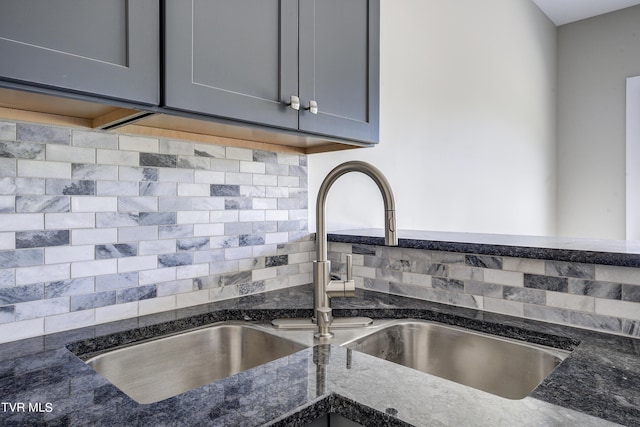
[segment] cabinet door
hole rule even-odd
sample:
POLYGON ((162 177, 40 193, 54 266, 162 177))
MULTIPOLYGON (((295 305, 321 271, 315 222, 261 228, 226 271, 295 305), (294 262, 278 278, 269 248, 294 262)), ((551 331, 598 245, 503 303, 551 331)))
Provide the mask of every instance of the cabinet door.
POLYGON ((378 142, 379 76, 379 0, 300 0, 300 69, 300 96, 302 107, 308 106, 310 100, 316 101, 318 106, 317 116, 301 109, 299 124, 301 130, 322 134, 370 142, 378 142))
POLYGON ((2 0, 0 22, 0 79, 44 87, 53 87, 67 91, 93 94, 111 98, 157 105, 159 100, 159 0, 2 0))
POLYGON ((166 26, 165 61, 165 105, 170 108, 280 127, 296 129, 298 124, 298 112, 286 105, 290 97, 297 94, 297 17, 298 9, 297 0, 172 0, 166 2, 165 22, 166 26))

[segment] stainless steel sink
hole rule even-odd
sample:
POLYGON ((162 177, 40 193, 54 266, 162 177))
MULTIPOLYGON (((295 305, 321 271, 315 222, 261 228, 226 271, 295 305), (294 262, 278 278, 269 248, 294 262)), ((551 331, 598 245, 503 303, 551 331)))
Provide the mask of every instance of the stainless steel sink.
POLYGON ((392 322, 369 334, 344 344, 348 348, 374 356, 430 374, 510 399, 522 399, 528 395, 568 356, 569 352, 510 339, 502 338, 465 329, 447 326, 420 320, 402 320, 392 322))
POLYGON ((156 339, 103 353, 85 361, 95 370, 137 402, 145 404, 156 402, 291 354, 306 348, 306 346, 272 334, 252 325, 226 322, 200 329, 156 339))

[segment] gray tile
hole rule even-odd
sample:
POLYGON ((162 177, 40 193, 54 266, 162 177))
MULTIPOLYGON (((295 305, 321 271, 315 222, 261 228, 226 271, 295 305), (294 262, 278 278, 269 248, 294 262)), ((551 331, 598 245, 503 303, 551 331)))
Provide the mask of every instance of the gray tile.
POLYGON ((72 312, 77 311, 91 309, 116 304, 116 291, 105 291, 107 292, 102 292, 84 295, 77 295, 71 296, 71 300, 70 307, 72 312))
POLYGON ((210 189, 210 195, 220 197, 235 197, 240 196, 240 185, 229 185, 215 184, 211 184, 210 189))
POLYGON ((17 140, 22 141, 39 142, 53 144, 57 144, 70 145, 71 139, 71 131, 67 128, 47 126, 31 124, 27 124, 17 123, 16 130, 17 140))
POLYGON ((435 289, 440 289, 449 291, 453 291, 463 293, 464 291, 464 282, 459 280, 453 279, 444 278, 436 277, 432 277, 432 287, 435 289))
POLYGON ((162 167, 175 168, 177 165, 177 156, 168 154, 144 153, 140 153, 140 166, 147 166, 162 167))
POLYGON ((16 232, 16 248, 18 249, 57 246, 64 246, 70 244, 70 234, 69 230, 59 230, 55 231, 32 231, 16 232))
POLYGON ((239 246, 248 246, 265 245, 265 236, 261 234, 241 234, 239 237, 239 246))
POLYGON ((555 323, 568 324, 570 323, 570 311, 565 309, 538 305, 526 304, 524 306, 524 316, 528 318, 536 319, 555 323))
POLYGON ((275 256, 267 256, 265 259, 265 267, 273 267, 285 265, 288 265, 289 259, 288 260, 288 255, 279 255, 275 256))
POLYGON ((238 289, 239 295, 247 295, 257 293, 264 292, 266 287, 264 281, 255 281, 257 282, 243 283, 238 285, 238 289))
POLYGON ((153 298, 157 296, 157 285, 147 285, 131 288, 121 289, 117 291, 117 300, 118 304, 136 301, 153 298))
POLYGON ((45 298, 54 298, 64 296, 86 294, 93 292, 95 279, 92 277, 82 278, 65 280, 45 283, 45 298))
POLYGON ((489 256, 481 255, 465 255, 465 263, 470 266, 494 269, 502 269, 502 258, 498 257, 489 256))
POLYGON ((548 276, 538 275, 524 274, 524 287, 529 288, 545 290, 559 292, 568 292, 568 278, 548 276))
POLYGON ((376 255, 376 251, 375 246, 367 245, 353 244, 352 247, 352 253, 354 254, 369 255, 374 256, 376 255))
POLYGON ((185 238, 194 236, 194 228, 193 224, 184 224, 180 225, 163 225, 158 227, 158 236, 160 239, 173 238, 185 238))
POLYGON ((36 160, 45 160, 45 144, 22 142, 4 142, 0 141, 0 158, 16 158, 36 160))
POLYGON ((222 286, 230 286, 242 284, 247 283, 251 283, 252 275, 251 271, 243 271, 241 272, 228 273, 221 276, 221 282, 222 286))
POLYGON ((104 259, 119 258, 136 256, 138 251, 137 244, 131 243, 121 243, 117 244, 96 245, 95 250, 95 259, 104 259))
POLYGON ((7 306, 1 306, 0 309, 0 324, 5 323, 13 322, 15 318, 15 306, 13 305, 9 305, 7 306))
POLYGON ((248 198, 240 197, 234 198, 225 198, 225 210, 250 210, 253 206, 252 199, 248 198))
MULTIPOLYGON (((177 183, 150 182, 140 182, 139 187, 139 192, 141 196, 176 196, 177 192, 177 183)), ((185 199, 183 198, 177 198, 180 199, 185 199)))
POLYGON ((176 212, 139 212, 139 223, 141 226, 150 225, 171 225, 176 224, 177 220, 176 212))
POLYGON ((637 337, 640 337, 640 321, 635 321, 623 319, 622 322, 622 333, 626 335, 637 337))
POLYGON ((66 196, 22 196, 18 195, 16 198, 16 212, 21 213, 27 213, 70 212, 71 208, 70 197, 66 196))
POLYGON ((181 239, 177 240, 176 246, 178 251, 199 251, 203 249, 208 249, 209 247, 210 239, 207 237, 194 237, 196 238, 185 239, 181 239))
POLYGON ((503 289, 503 299, 513 301, 535 304, 540 304, 544 305, 546 302, 546 295, 544 291, 535 289, 529 289, 525 288, 504 286, 503 289))
POLYGON ((254 150, 253 153, 253 161, 267 163, 277 163, 278 159, 277 157, 277 153, 273 152, 258 150, 254 150))
POLYGON ((367 289, 376 291, 380 292, 389 293, 390 285, 389 281, 385 280, 366 278, 364 278, 364 288, 367 289))
POLYGON ((552 261, 545 261, 545 275, 560 276, 587 279, 595 279, 595 265, 579 263, 552 261))
POLYGON ((44 264, 44 249, 26 249, 24 250, 20 250, 0 251, 0 265, 3 268, 10 268, 34 266, 44 264))
POLYGON ((568 289, 569 293, 594 297, 598 298, 613 299, 620 300, 622 296, 622 285, 618 283, 604 282, 600 281, 576 279, 569 278, 568 283, 568 289))
POLYGON ((9 288, 0 288, 0 305, 6 305, 19 303, 40 300, 44 298, 44 285, 41 283, 37 284, 34 284, 22 286, 18 286, 9 288))
POLYGON ((578 312, 571 312, 570 316, 571 324, 576 326, 616 333, 620 333, 622 330, 622 323, 621 319, 610 317, 578 312))
POLYGON ((160 268, 165 267, 171 267, 187 265, 193 265, 193 253, 187 252, 179 252, 181 253, 169 254, 163 254, 158 256, 158 263, 160 268))
POLYGON ((640 286, 636 285, 628 285, 624 284, 626 285, 622 285, 622 300, 625 301, 636 302, 640 302, 640 286))

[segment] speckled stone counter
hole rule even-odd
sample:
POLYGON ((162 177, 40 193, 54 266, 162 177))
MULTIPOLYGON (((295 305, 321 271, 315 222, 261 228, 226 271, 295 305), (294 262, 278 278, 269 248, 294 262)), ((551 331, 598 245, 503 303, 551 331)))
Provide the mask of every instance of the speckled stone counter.
MULTIPOLYGON (((640 267, 640 242, 634 241, 552 237, 448 232, 409 230, 398 230, 399 247, 454 252, 461 252, 510 257, 544 259, 559 261, 587 263, 631 267, 640 267)), ((380 229, 333 231, 328 236, 328 241, 370 245, 384 245, 384 232, 380 229)))
POLYGON ((303 426, 329 412, 338 413, 363 425, 388 426, 514 426, 597 426, 618 423, 631 426, 640 424, 640 340, 588 331, 361 290, 354 299, 333 299, 334 316, 364 315, 376 318, 420 318, 489 332, 494 334, 573 350, 571 354, 530 396, 520 400, 509 400, 360 353, 330 344, 317 345, 272 362, 153 404, 143 405, 136 403, 91 369, 72 352, 91 352, 224 320, 235 319, 258 322, 278 317, 310 316, 312 303, 311 286, 300 287, 267 293, 0 345, 0 394, 2 402, 32 404, 34 412, 10 411, 7 404, 0 407, 0 425, 105 426, 255 426, 259 425, 303 426))

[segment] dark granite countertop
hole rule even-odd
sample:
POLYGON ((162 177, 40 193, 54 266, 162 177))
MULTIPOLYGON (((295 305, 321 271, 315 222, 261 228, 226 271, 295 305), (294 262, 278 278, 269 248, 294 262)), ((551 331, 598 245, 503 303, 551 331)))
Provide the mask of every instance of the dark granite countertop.
POLYGON ((85 364, 71 350, 94 351, 224 320, 235 319, 259 322, 278 317, 307 317, 311 315, 312 294, 310 285, 282 290, 55 334, 0 345, 0 424, 4 426, 42 425, 61 426, 103 425, 108 426, 253 426, 258 425, 301 426, 331 411, 366 425, 387 426, 463 426, 550 426, 598 426, 616 423, 632 426, 640 425, 640 340, 383 294, 359 290, 355 299, 333 299, 334 316, 361 315, 377 318, 420 318, 572 350, 571 355, 529 396, 521 400, 506 399, 354 351, 347 357, 347 349, 329 344, 317 345, 269 363, 156 403, 145 405, 136 403, 85 364), (7 404, 25 403, 26 411, 11 411, 7 404))
MULTIPOLYGON (((409 230, 398 230, 399 247, 433 250, 538 259, 632 267, 640 267, 640 241, 600 240, 576 238, 507 235, 409 230)), ((384 231, 380 229, 360 229, 329 232, 328 237, 329 242, 337 242, 374 245, 384 245, 384 231)))

